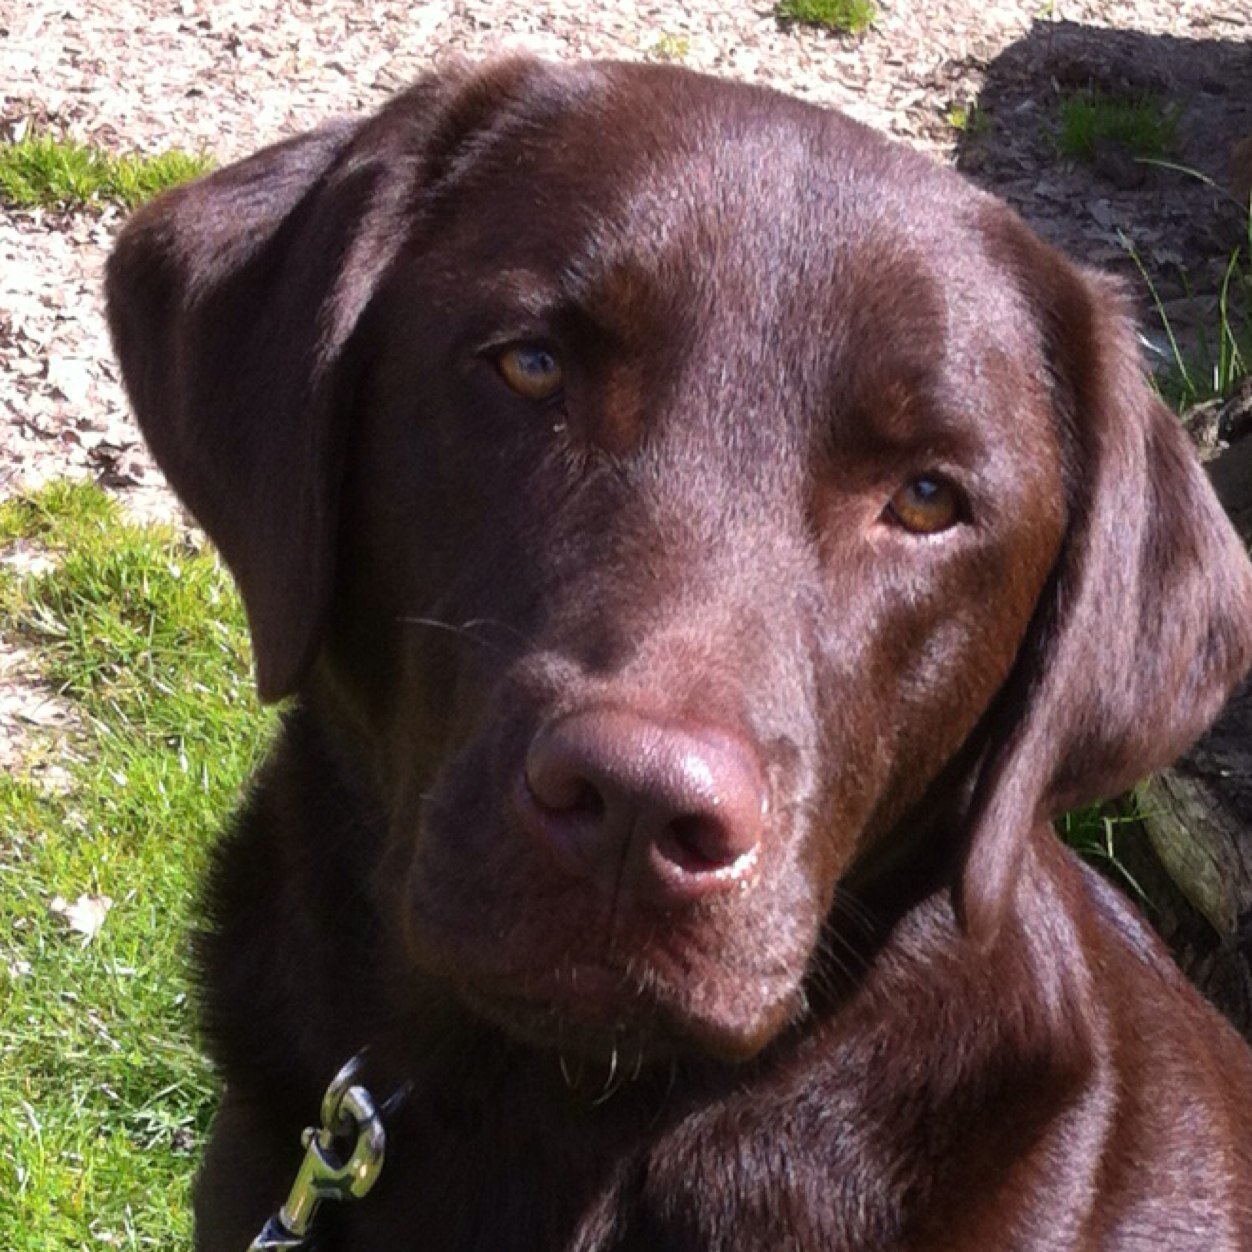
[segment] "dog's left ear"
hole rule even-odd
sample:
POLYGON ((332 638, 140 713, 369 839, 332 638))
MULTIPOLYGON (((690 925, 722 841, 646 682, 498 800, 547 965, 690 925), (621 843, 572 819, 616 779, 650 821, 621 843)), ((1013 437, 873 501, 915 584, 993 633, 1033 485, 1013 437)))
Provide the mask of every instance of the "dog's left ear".
POLYGON ((1033 824, 1121 791, 1176 758, 1201 734, 1252 663, 1252 566, 1176 419, 1147 384, 1125 299, 1112 279, 1079 272, 1014 222, 999 225, 996 252, 1006 259, 1035 314, 1050 377, 1066 472, 1068 525, 1061 554, 1008 685, 992 717, 990 740, 972 796, 970 839, 957 881, 957 903, 967 935, 983 945, 993 940, 1015 890, 1026 833, 1033 824))

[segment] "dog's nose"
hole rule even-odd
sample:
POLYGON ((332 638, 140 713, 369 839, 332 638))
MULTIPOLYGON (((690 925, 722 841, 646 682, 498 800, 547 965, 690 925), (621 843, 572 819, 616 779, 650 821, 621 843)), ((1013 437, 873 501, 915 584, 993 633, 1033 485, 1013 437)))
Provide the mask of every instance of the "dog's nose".
POLYGON ((569 715, 544 726, 533 739, 525 763, 519 801, 525 824, 569 871, 592 879, 607 891, 632 893, 655 902, 682 903, 738 886, 752 870, 765 822, 766 790, 754 752, 733 735, 705 728, 679 729, 618 708, 594 708, 569 715))

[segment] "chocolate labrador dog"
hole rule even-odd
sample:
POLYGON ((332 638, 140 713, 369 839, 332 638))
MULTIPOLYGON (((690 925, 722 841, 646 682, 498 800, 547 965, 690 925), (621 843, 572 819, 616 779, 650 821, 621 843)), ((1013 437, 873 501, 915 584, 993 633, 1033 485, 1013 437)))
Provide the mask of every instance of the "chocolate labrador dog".
POLYGON ((408 1083, 379 1184, 364 1200, 325 1208, 318 1246, 338 1251, 971 1252, 1054 1249, 1246 1250, 1252 1246, 1252 1055, 1188 986, 1135 913, 1054 838, 1048 820, 1167 763, 1198 735, 1252 661, 1252 572, 1178 426, 1146 385, 1118 287, 1066 262, 993 198, 848 119, 768 91, 651 65, 506 63, 431 75, 371 117, 305 134, 167 195, 138 213, 119 239, 107 276, 112 331, 134 407, 156 457, 235 575, 247 606, 262 697, 291 697, 280 738, 214 864, 202 951, 206 1036, 227 1088, 196 1194, 201 1250, 240 1252, 287 1192, 325 1081, 362 1044, 375 1093, 408 1083))

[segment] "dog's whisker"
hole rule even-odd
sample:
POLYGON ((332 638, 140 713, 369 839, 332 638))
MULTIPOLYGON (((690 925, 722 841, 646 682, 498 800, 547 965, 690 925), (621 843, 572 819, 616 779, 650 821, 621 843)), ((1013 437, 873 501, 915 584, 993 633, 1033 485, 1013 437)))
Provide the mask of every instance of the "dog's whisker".
POLYGON ((617 1089, 616 1079, 618 1067, 619 1053, 618 1041, 615 1036, 610 1052, 608 1073, 600 1095, 593 1102, 594 1106, 602 1105, 610 1099, 617 1089))
POLYGON ((832 911, 839 913, 850 921, 859 925, 867 936, 871 934, 878 928, 879 920, 877 914, 856 895, 840 884, 835 891, 832 907, 832 911))
POLYGON ((576 1090, 576 1085, 569 1071, 565 1053, 563 1046, 558 1046, 558 1062, 561 1074, 565 1085, 568 1090, 572 1091, 576 1090))
POLYGON ((473 630, 487 628, 494 628, 509 634, 522 643, 528 643, 528 636, 516 626, 499 619, 487 617, 470 619, 463 623, 461 628, 465 630, 473 630))
POLYGON ((642 1047, 637 1047, 635 1051, 635 1064, 632 1076, 632 1082, 637 1082, 642 1074, 645 1059, 644 1052, 642 1047))
POLYGON ((477 619, 461 624, 457 624, 430 617, 404 615, 396 618, 397 623, 407 626, 417 626, 446 632, 469 641, 477 645, 502 654, 505 650, 495 641, 476 633, 474 628, 490 619, 477 619))
POLYGON ((848 972, 849 968, 834 950, 836 946, 853 962, 857 969, 863 972, 868 966, 868 958, 865 952, 855 944, 836 927, 829 926, 824 929, 817 948, 834 959, 839 959, 841 968, 848 972))

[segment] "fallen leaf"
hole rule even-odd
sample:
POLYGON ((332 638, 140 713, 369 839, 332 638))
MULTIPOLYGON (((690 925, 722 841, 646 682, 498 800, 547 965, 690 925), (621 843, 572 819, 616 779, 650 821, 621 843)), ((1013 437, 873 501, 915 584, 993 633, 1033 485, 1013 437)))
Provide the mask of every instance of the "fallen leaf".
POLYGON ((83 946, 89 944, 102 927, 113 902, 110 897, 85 894, 80 895, 74 903, 70 904, 59 894, 49 903, 49 911, 63 920, 70 928, 83 936, 83 946))

